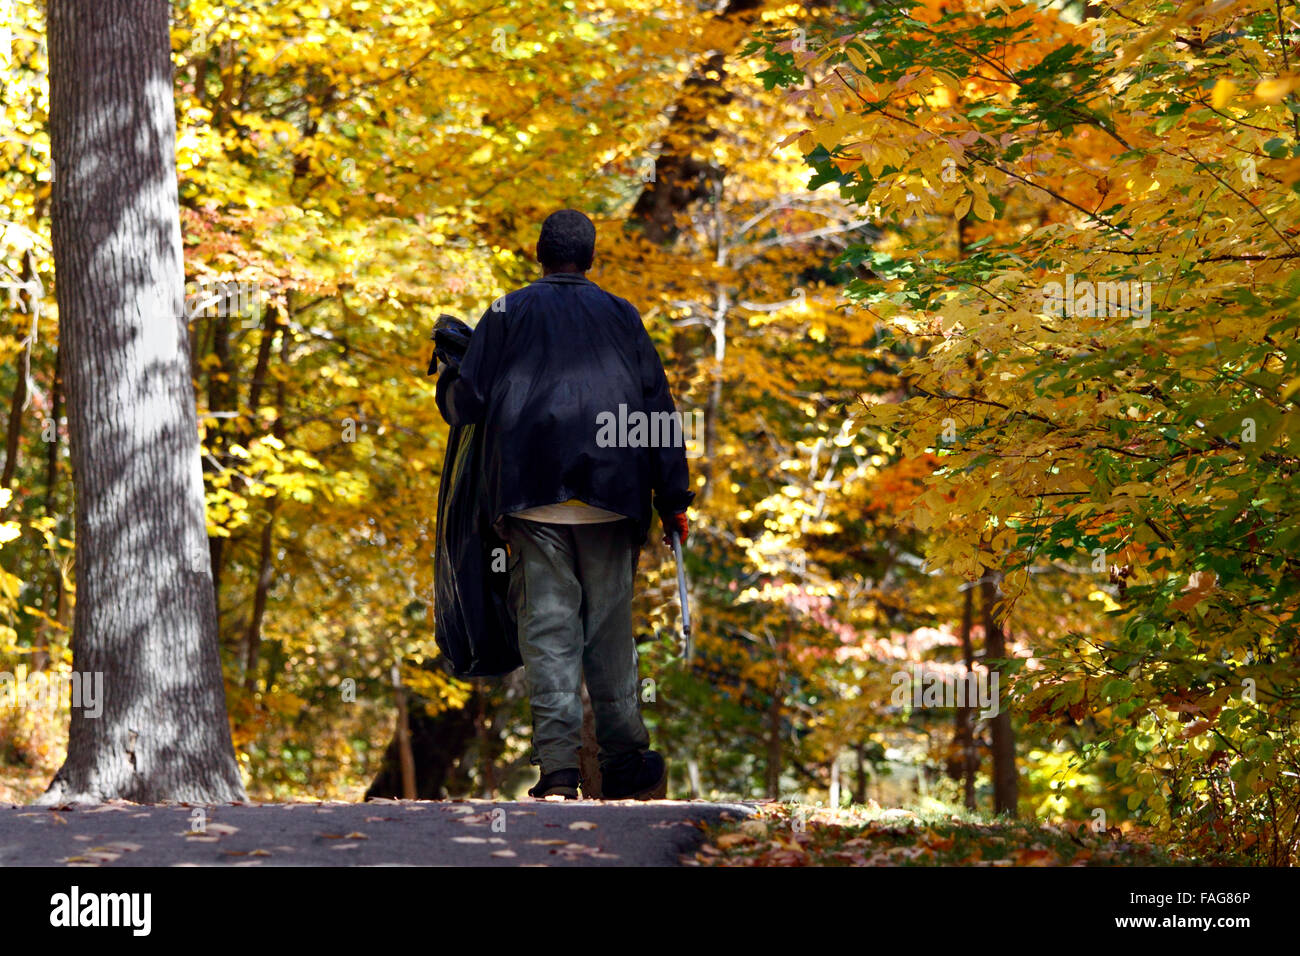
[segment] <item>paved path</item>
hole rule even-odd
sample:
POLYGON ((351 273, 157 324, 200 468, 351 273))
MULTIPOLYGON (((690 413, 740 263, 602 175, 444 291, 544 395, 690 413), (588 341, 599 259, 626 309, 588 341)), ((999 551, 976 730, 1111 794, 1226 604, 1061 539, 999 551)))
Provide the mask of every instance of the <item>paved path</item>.
POLYGON ((56 810, 0 804, 0 866, 334 866, 421 865, 672 866, 702 841, 698 823, 747 816, 752 808, 742 804, 670 801, 633 802, 557 801, 499 802, 473 801, 373 801, 361 804, 317 803, 193 806, 114 803, 56 810))

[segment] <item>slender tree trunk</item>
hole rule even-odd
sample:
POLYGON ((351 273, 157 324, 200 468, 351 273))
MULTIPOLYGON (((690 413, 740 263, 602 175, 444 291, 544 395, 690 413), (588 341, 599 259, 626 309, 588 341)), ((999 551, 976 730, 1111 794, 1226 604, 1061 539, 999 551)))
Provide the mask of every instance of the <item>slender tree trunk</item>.
POLYGON ((867 801, 868 777, 866 767, 865 745, 858 743, 855 748, 857 762, 854 789, 854 804, 865 805, 867 801))
MULTIPOLYGON (((35 343, 35 324, 24 341, 24 347, 19 361, 6 432, 3 472, 0 476, 0 488, 8 488, 12 485, 18 462, 22 425, 22 415, 30 398, 28 391, 32 353, 35 343)), ((33 324, 40 306, 38 296, 34 295, 28 285, 36 272, 30 251, 23 259, 20 277, 22 285, 18 298, 24 315, 33 315, 33 324)))
POLYGON ((417 799, 415 762, 411 742, 407 696, 407 692, 400 678, 400 665, 394 664, 392 668, 392 680, 394 688, 397 710, 397 722, 395 738, 399 763, 403 799, 417 799))
POLYGON ((273 549, 274 545, 274 528, 280 500, 278 495, 269 500, 267 517, 263 525, 260 538, 258 574, 255 584, 254 603, 244 641, 243 654, 244 686, 249 692, 255 689, 262 637, 262 630, 270 587, 274 579, 273 549))
MULTIPOLYGON (((998 714, 991 719, 994 790, 994 808, 996 813, 1016 815, 1018 799, 1018 781, 1015 760, 1015 740, 1009 712, 999 699, 998 714)), ((991 677, 1000 671, 991 661, 1006 658, 1005 637, 995 618, 996 585, 994 571, 984 568, 981 585, 985 639, 985 658, 991 677)), ((999 677, 999 697, 1003 696, 999 677)))
POLYGON ((11 486, 16 471, 22 424, 22 413, 27 401, 27 386, 28 378, 24 366, 24 362, 20 360, 9 412, 5 442, 5 455, 3 471, 0 475, 0 489, 6 489, 11 486))
POLYGON ((719 285, 715 292, 715 309, 710 328, 713 342, 713 353, 710 374, 712 379, 705 414, 705 427, 703 455, 699 469, 705 480, 697 495, 697 507, 708 499, 714 484, 714 461, 718 444, 718 420, 722 413, 727 337, 727 318, 730 307, 729 295, 726 289, 719 285))
POLYGON ((780 798, 780 779, 783 759, 781 733, 781 705, 779 688, 773 687, 767 718, 768 723, 766 773, 765 778, 767 798, 775 800, 780 798))
POLYGON ((583 796, 589 799, 602 799, 602 778, 599 766, 598 753, 598 743, 596 738, 594 713, 584 679, 581 689, 583 716, 581 735, 581 747, 579 755, 579 771, 582 782, 583 796))
MULTIPOLYGON (((229 320, 223 315, 209 318, 211 354, 217 357, 218 363, 207 371, 208 379, 207 397, 209 413, 229 412, 233 403, 230 398, 236 393, 234 384, 236 371, 233 366, 229 338, 229 320)), ((209 461, 204 461, 204 467, 214 472, 231 464, 227 449, 229 442, 228 431, 234 424, 225 419, 216 417, 207 428, 207 438, 209 461)), ((225 537, 216 535, 209 538, 209 553, 214 593, 219 607, 221 571, 224 560, 225 537)), ((206 315, 214 310, 204 308, 199 314, 206 315)))
MULTIPOLYGON (((277 494, 268 501, 266 521, 263 526, 260 540, 258 574, 255 585, 254 606, 245 637, 243 656, 246 689, 251 690, 255 688, 262 637, 262 630, 270 588, 274 578, 274 533, 281 497, 277 494)), ((271 433, 282 442, 286 434, 284 419, 287 396, 285 383, 282 378, 276 385, 276 416, 271 433)), ((287 333, 281 336, 281 361, 288 364, 290 339, 287 333)), ((250 391, 250 399, 260 399, 260 385, 250 391)), ((251 429, 245 439, 251 438, 251 429)), ((263 345, 268 341, 264 336, 263 345)))
POLYGON ((67 759, 41 800, 42 804, 104 800, 222 802, 245 799, 227 718, 206 532, 194 393, 190 377, 188 332, 182 306, 183 270, 176 178, 169 5, 165 0, 50 0, 48 8, 52 154, 56 169, 52 216, 61 355, 67 398, 74 486, 77 596, 72 643, 74 670, 93 686, 96 674, 102 681, 101 713, 83 705, 72 710, 67 759))
MULTIPOLYGON (((767 717, 768 723, 766 786, 768 798, 775 800, 780 798, 780 783, 783 761, 782 730, 783 711, 784 673, 782 648, 778 644, 774 649, 776 661, 776 670, 767 717)), ((785 632, 787 647, 793 639, 793 622, 787 618, 785 632)))
POLYGON ((472 699, 462 708, 443 711, 433 716, 428 714, 422 698, 407 690, 398 707, 398 721, 396 731, 386 750, 382 763, 364 798, 405 798, 410 791, 405 782, 406 767, 414 771, 414 793, 417 799, 441 799, 447 795, 447 785, 455 764, 474 737, 473 709, 477 703, 472 699))
MULTIPOLYGON (((978 754, 975 744, 974 727, 976 708, 970 706, 956 709, 956 733, 960 771, 963 787, 965 808, 973 811, 977 809, 975 779, 979 764, 978 754)), ((974 585, 965 589, 960 634, 968 692, 970 687, 969 678, 973 673, 974 657, 971 636, 973 617, 973 605, 974 585)))

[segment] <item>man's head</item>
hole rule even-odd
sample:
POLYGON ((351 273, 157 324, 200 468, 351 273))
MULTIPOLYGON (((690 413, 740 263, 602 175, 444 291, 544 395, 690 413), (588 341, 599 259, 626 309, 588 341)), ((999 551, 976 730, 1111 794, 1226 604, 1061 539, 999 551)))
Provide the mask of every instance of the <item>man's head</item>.
POLYGON ((546 273, 557 272, 585 272, 590 269, 593 261, 596 233, 594 225, 586 215, 574 209, 564 209, 549 215, 542 225, 536 249, 538 259, 546 273))

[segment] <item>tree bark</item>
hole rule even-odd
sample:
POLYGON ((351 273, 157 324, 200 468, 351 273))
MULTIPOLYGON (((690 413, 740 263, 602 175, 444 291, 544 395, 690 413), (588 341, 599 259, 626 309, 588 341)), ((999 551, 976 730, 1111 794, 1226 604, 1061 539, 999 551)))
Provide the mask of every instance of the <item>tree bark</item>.
MULTIPOLYGON (((773 640, 773 648, 775 660, 775 673, 768 710, 768 727, 766 773, 767 798, 775 800, 780 799, 780 781, 784 757, 782 740, 783 700, 785 684, 784 665, 784 648, 773 640)), ((785 646, 789 647, 793 639, 793 621, 788 617, 785 626, 785 646)))
POLYGON ((855 746, 856 764, 856 771, 854 789, 854 803, 858 805, 865 805, 867 801, 867 785, 868 781, 866 767, 865 745, 860 742, 855 746))
MULTIPOLYGON (((18 364, 15 385, 10 408, 6 433, 3 472, 0 476, 0 488, 10 488, 16 473, 22 426, 22 414, 28 402, 28 384, 33 341, 30 333, 24 344, 24 349, 18 364)), ((24 306, 24 312, 28 312, 37 307, 26 285, 33 273, 30 256, 25 256, 20 280, 25 284, 19 294, 24 306)))
POLYGON ((767 798, 774 800, 780 799, 780 780, 783 760, 781 730, 782 710, 779 686, 773 686, 767 717, 768 728, 767 737, 766 771, 765 776, 767 798))
POLYGON ((280 500, 278 495, 269 500, 266 519, 262 527, 259 544, 259 557, 257 577, 255 581, 254 602, 244 640, 242 651, 245 689, 251 692, 256 689, 256 685, 262 638, 262 630, 269 594, 275 571, 273 557, 275 523, 280 500))
POLYGON ((579 771, 582 782, 583 797, 590 799, 603 799, 602 780, 598 756, 598 743, 596 738, 594 713, 584 679, 581 688, 581 695, 583 716, 581 735, 581 749, 579 755, 579 771))
POLYGON ((415 763, 410 740, 410 729, 406 690, 400 679, 400 665, 394 664, 392 668, 392 680, 394 688, 397 710, 397 724, 395 738, 401 781, 403 799, 416 799, 416 780, 415 763))
POLYGON ((175 162, 175 124, 168 3, 164 0, 50 0, 48 8, 52 155, 58 174, 53 187, 52 224, 61 353, 67 398, 75 507, 77 597, 72 642, 74 671, 102 677, 102 712, 73 707, 67 758, 39 802, 46 804, 108 800, 222 802, 245 800, 227 718, 206 534, 195 403, 189 365, 188 331, 182 305, 184 279, 175 162))
MULTIPOLYGON (((956 724, 957 770, 963 784, 964 806, 972 811, 977 809, 975 779, 979 764, 974 731, 976 707, 957 707, 955 720, 956 724)), ((973 672, 974 658, 971 636, 973 617, 973 602, 974 586, 970 585, 964 592, 960 637, 965 667, 965 675, 968 679, 973 672)))
MULTIPOLYGON (((1015 759, 1015 739, 1009 713, 999 699, 998 714, 991 719, 994 796, 995 813, 1016 816, 1018 800, 1018 783, 1015 759)), ((1006 658, 1005 636, 995 617, 996 583, 995 573, 985 567, 981 581, 982 605, 985 634, 985 660, 991 676, 1001 673, 993 661, 1006 658)), ((999 676, 999 697, 1003 696, 1001 692, 1001 681, 999 676)))
POLYGON ((17 376, 8 419, 5 446, 5 457, 3 472, 0 476, 0 488, 10 488, 16 471, 22 421, 22 412, 27 399, 27 377, 20 366, 17 376))
POLYGON ((446 784, 456 762, 473 740, 476 704, 472 697, 465 707, 446 711, 430 717, 420 696, 407 692, 403 706, 399 710, 399 728, 386 751, 381 768, 363 798, 405 798, 404 769, 408 753, 414 775, 414 795, 420 799, 438 800, 447 796, 446 784))
POLYGON ((478 712, 476 718, 476 733, 478 745, 478 759, 480 771, 480 796, 485 799, 492 799, 496 788, 495 762, 497 755, 492 738, 493 723, 488 712, 488 695, 484 687, 485 679, 479 678, 477 682, 480 691, 478 712))
MULTIPOLYGON (((274 553, 274 535, 277 516, 282 498, 277 493, 268 500, 266 520, 260 536, 258 573, 255 584, 254 606, 245 636, 243 652, 244 680, 246 689, 251 691, 255 688, 262 638, 262 628, 271 585, 275 576, 274 553)), ((272 427, 272 435, 283 442, 286 436, 285 415, 287 395, 285 382, 282 377, 276 384, 276 417, 272 427)), ((261 354, 267 350, 274 328, 265 329, 258 361, 258 373, 265 375, 266 365, 261 354)), ((261 386, 259 378, 250 391, 250 403, 255 417, 260 396, 261 386)), ((281 336, 281 360, 287 365, 289 358, 290 338, 286 330, 281 336)), ((244 442, 251 440, 252 432, 251 422, 244 435, 244 442)))

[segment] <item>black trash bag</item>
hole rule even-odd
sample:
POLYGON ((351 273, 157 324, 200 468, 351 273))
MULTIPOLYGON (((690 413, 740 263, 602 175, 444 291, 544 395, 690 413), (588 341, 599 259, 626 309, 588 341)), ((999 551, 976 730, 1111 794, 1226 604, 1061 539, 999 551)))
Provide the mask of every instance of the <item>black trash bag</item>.
MULTIPOLYGON (((435 640, 457 678, 502 676, 521 666, 516 626, 507 599, 508 576, 504 569, 507 546, 491 527, 483 478, 484 443, 481 426, 450 427, 438 498, 435 549, 435 640)), ((456 317, 441 314, 434 329, 435 350, 428 372, 434 375, 438 361, 458 367, 473 334, 471 328, 456 317)))

